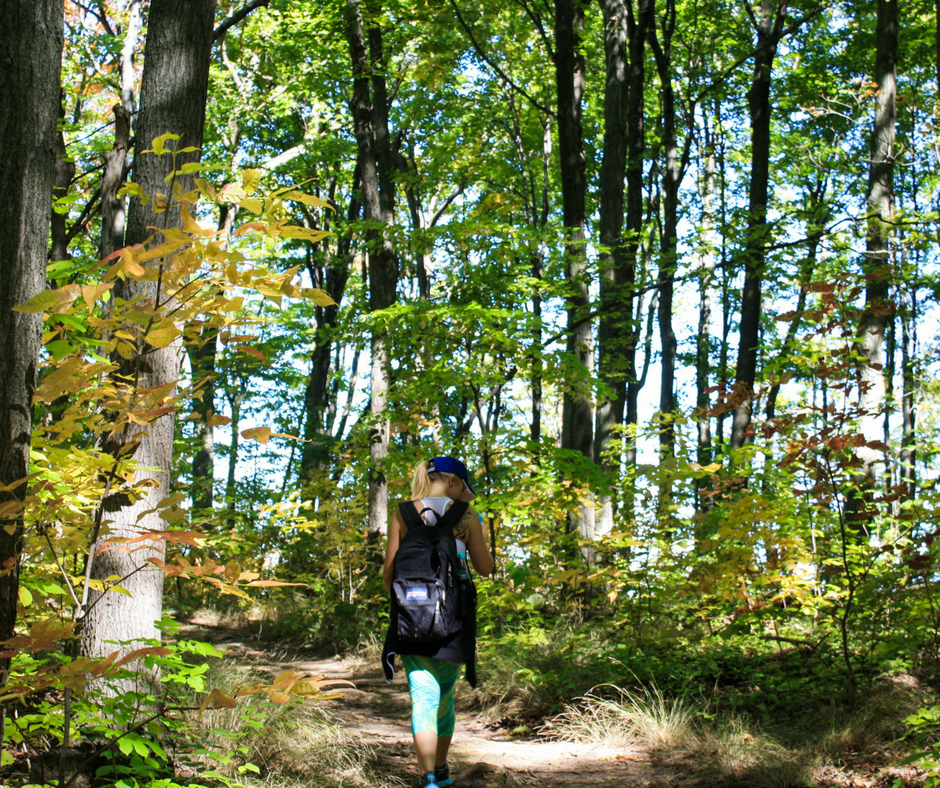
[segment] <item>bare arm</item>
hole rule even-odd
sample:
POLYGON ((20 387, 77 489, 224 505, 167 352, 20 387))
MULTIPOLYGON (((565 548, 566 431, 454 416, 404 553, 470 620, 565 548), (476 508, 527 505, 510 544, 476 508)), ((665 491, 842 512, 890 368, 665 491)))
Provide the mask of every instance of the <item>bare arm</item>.
POLYGON ((468 507, 467 511, 454 530, 455 536, 466 543, 469 556, 474 569, 482 576, 489 576, 494 568, 494 561, 488 549, 479 517, 473 507, 468 507))
POLYGON ((392 583, 394 567, 394 560, 398 550, 405 527, 401 517, 400 511, 396 510, 388 530, 386 552, 383 571, 383 578, 386 589, 390 592, 392 583))

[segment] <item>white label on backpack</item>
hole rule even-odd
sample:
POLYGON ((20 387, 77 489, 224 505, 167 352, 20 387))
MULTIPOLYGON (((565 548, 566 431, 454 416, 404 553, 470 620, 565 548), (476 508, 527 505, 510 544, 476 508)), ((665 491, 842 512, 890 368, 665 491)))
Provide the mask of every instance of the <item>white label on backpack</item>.
POLYGON ((427 601, 428 597, 428 592, 426 588, 410 588, 406 590, 406 601, 408 600, 427 601))

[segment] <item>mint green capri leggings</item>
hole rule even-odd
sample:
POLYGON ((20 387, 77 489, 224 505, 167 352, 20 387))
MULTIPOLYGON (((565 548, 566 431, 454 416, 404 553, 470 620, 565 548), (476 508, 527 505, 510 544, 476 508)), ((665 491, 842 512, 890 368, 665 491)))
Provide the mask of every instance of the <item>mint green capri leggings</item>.
POLYGON ((412 704, 412 733, 416 734, 432 730, 442 737, 448 737, 453 735, 455 724, 454 694, 461 667, 460 663, 413 655, 402 655, 401 659, 408 678, 412 704))

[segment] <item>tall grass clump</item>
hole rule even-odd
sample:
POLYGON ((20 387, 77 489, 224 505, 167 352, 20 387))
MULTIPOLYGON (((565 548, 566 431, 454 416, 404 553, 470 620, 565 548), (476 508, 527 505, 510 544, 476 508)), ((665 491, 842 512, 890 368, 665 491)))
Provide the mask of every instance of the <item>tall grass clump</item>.
POLYGON ((655 687, 635 693, 616 687, 610 687, 616 697, 608 698, 593 692, 580 698, 552 720, 552 726, 558 738, 568 741, 583 741, 614 747, 621 747, 640 744, 654 748, 687 748, 695 745, 694 723, 696 712, 692 704, 685 698, 669 699, 655 687))

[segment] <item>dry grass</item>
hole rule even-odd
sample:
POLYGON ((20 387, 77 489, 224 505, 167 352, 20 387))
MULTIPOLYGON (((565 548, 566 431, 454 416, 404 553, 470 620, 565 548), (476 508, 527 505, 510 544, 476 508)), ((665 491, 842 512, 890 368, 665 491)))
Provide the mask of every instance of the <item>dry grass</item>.
MULTIPOLYGON (((237 778, 246 786, 278 788, 331 788, 335 786, 368 786, 372 788, 402 788, 398 779, 378 773, 376 753, 373 748, 331 721, 327 712, 310 701, 279 705, 267 703, 256 696, 240 697, 236 708, 209 709, 193 721, 196 729, 194 738, 204 744, 211 754, 196 756, 196 768, 220 771, 234 777, 245 764, 252 764, 260 769, 259 776, 246 772, 237 778)), ((259 673, 253 667, 223 661, 210 667, 207 684, 228 693, 259 678, 259 673)))
POLYGON ((639 743, 654 748, 688 748, 695 740, 693 725, 695 710, 686 699, 667 699, 657 688, 633 694, 614 686, 617 697, 610 699, 589 693, 553 719, 552 726, 559 739, 573 741, 587 741, 608 746, 619 747, 639 743))
POLYGON ((861 765, 869 763, 866 753, 875 753, 896 740, 905 731, 904 719, 927 702, 921 689, 904 681, 886 681, 876 687, 867 700, 854 710, 837 712, 816 725, 808 724, 773 736, 743 718, 706 719, 687 698, 667 699, 655 687, 634 694, 614 687, 612 692, 587 694, 552 720, 546 733, 564 740, 588 742, 611 747, 647 746, 662 760, 690 762, 708 784, 725 788, 779 788, 832 783, 830 772, 836 763, 848 776, 853 759, 861 765))

